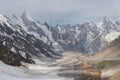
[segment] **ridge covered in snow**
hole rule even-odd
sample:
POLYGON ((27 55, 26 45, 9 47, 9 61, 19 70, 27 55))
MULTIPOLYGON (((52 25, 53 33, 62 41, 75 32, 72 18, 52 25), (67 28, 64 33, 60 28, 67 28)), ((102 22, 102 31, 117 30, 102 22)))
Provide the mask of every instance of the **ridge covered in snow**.
MULTIPOLYGON (((89 20, 82 24, 78 24, 72 25, 69 24, 65 25, 59 25, 59 24, 55 26, 51 26, 45 22, 46 23, 42 24, 39 21, 37 22, 34 20, 33 19, 29 14, 24 11, 21 17, 16 17, 18 16, 13 15, 13 17, 8 19, 8 21, 5 17, 1 16, 0 19, 0 21, 6 23, 9 27, 15 31, 17 30, 18 32, 22 34, 20 30, 20 29, 24 30, 27 34, 33 35, 36 39, 38 39, 42 41, 46 44, 50 46, 56 53, 60 53, 64 51, 78 51, 84 53, 94 53, 106 47, 112 41, 120 35, 120 26, 117 21, 116 23, 107 17, 104 17, 102 21, 99 23, 98 24, 91 21, 89 21, 89 20), (22 27, 20 28, 21 27, 14 28, 13 25, 18 25, 22 27), (9 23, 12 23, 12 25, 9 25, 9 23)), ((4 24, 2 23, 1 23, 2 25, 4 24)))

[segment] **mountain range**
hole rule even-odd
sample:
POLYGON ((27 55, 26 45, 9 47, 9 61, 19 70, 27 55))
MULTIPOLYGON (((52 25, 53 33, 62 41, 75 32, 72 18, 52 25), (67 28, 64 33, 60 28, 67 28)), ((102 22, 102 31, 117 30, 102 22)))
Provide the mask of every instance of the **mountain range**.
POLYGON ((44 58, 59 58, 61 57, 61 53, 68 51, 73 51, 80 52, 86 54, 95 53, 107 47, 110 43, 112 41, 120 35, 120 22, 118 21, 115 22, 108 18, 109 17, 104 17, 102 21, 100 23, 96 24, 95 22, 91 21, 86 21, 85 23, 81 24, 77 24, 73 25, 67 24, 62 25, 58 24, 56 26, 52 26, 47 23, 48 22, 43 23, 43 24, 38 21, 33 20, 31 16, 28 14, 29 13, 23 12, 20 18, 15 15, 11 16, 13 17, 4 16, 0 15, 0 43, 5 46, 6 46, 12 51, 22 56, 23 58, 28 59, 35 57, 44 58))

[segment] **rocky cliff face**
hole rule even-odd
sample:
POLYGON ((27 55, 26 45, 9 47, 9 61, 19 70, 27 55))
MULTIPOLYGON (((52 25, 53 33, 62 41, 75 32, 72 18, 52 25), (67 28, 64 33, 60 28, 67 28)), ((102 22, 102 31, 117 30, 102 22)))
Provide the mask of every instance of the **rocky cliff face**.
MULTIPOLYGON (((34 57, 43 58, 57 58, 60 56, 54 52, 54 48, 47 44, 43 41, 37 38, 34 35, 27 32, 22 28, 24 26, 15 23, 11 20, 5 17, 1 16, 0 17, 0 43, 5 46, 6 46, 13 52, 19 55, 24 58, 24 59, 23 59, 25 62, 26 60, 24 60, 25 59, 27 59, 27 60, 32 58, 34 57)), ((28 60, 27 62, 29 62, 28 60)))
POLYGON ((14 66, 21 66, 21 61, 28 63, 34 64, 35 62, 31 59, 30 59, 28 55, 27 58, 22 57, 21 55, 16 53, 11 50, 6 46, 5 46, 0 43, 0 60, 9 65, 14 66))
POLYGON ((21 62, 20 57, 20 56, 11 51, 10 49, 6 47, 1 44, 0 45, 0 60, 9 65, 16 66, 20 66, 21 64, 20 60, 21 62))

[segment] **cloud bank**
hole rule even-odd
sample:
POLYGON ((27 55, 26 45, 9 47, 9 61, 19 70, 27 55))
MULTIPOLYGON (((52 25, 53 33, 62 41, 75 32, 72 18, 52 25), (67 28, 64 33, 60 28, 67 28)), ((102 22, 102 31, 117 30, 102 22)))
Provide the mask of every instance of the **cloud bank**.
POLYGON ((10 15, 15 14, 19 16, 21 15, 24 10, 28 11, 30 15, 34 17, 34 18, 43 22, 46 21, 52 24, 57 24, 57 23, 61 24, 65 24, 69 23, 71 24, 75 23, 79 23, 88 19, 97 21, 98 20, 105 16, 111 17, 112 18, 116 18, 120 17, 120 0, 0 0, 0 14, 5 14, 10 15))

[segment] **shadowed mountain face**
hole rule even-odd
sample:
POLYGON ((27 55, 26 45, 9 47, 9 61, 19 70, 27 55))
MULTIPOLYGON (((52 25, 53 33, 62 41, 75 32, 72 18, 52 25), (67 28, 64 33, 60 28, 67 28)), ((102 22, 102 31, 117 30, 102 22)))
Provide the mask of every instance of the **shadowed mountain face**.
POLYGON ((53 36, 56 41, 63 46, 64 49, 70 51, 79 51, 85 53, 90 53, 95 52, 99 50, 104 46, 104 48, 107 44, 107 40, 106 42, 105 39, 102 39, 102 35, 103 36, 100 31, 100 30, 95 23, 91 22, 87 22, 81 25, 77 24, 79 25, 70 26, 72 25, 58 26, 56 28, 57 31, 54 30, 53 32, 53 36))
POLYGON ((56 56, 60 56, 56 54, 55 55, 54 48, 49 45, 48 45, 41 40, 37 38, 32 34, 27 33, 22 27, 22 25, 16 24, 14 23, 10 20, 2 16, 0 16, 0 43, 5 46, 6 46, 12 51, 17 54, 21 55, 22 57, 26 59, 29 58, 37 57, 40 58, 59 58, 56 56))
POLYGON ((21 55, 14 52, 7 47, 3 45, 0 43, 0 60, 9 65, 16 66, 21 66, 21 61, 28 63, 34 64, 35 62, 29 58, 31 57, 29 56, 28 56, 25 58, 21 56, 21 55))
POLYGON ((21 62, 20 58, 21 57, 10 50, 10 49, 6 47, 1 44, 0 45, 0 60, 7 64, 14 66, 20 66, 21 65, 20 60, 21 62))

